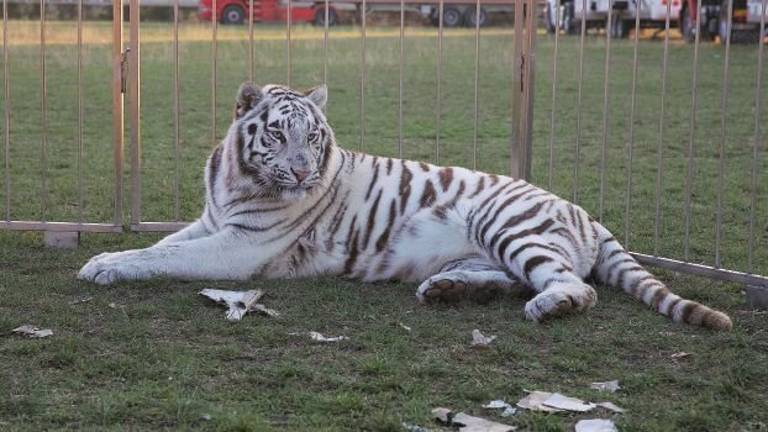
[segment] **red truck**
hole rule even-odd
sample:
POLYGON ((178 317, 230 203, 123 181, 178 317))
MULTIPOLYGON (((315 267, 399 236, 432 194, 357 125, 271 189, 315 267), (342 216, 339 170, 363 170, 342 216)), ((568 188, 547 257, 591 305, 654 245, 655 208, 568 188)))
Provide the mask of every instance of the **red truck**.
MULTIPOLYGON (((250 0, 217 0, 216 5, 217 10, 215 15, 220 23, 227 24, 241 24, 247 21, 250 8, 250 0)), ((286 0, 253 0, 253 22, 283 22, 287 20, 288 9, 286 0)), ((311 1, 294 1, 291 8, 291 20, 295 23, 311 23, 317 25, 325 25, 325 2, 316 3, 311 1)), ((210 21, 213 15, 213 0, 200 0, 198 7, 198 15, 201 20, 210 21)), ((338 19, 337 13, 333 6, 329 6, 328 15, 328 25, 335 25, 338 19)))

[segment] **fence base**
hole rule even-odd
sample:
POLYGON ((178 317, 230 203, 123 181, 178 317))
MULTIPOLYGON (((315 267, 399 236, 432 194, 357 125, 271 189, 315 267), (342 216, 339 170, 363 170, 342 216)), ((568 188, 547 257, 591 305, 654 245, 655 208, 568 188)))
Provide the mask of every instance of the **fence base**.
POLYGON ((746 296, 747 306, 751 309, 757 309, 764 310, 768 309, 768 289, 763 287, 747 285, 745 290, 746 292, 746 296))
POLYGON ((71 249, 79 247, 80 237, 80 233, 76 231, 44 231, 44 242, 47 247, 65 249, 71 249))

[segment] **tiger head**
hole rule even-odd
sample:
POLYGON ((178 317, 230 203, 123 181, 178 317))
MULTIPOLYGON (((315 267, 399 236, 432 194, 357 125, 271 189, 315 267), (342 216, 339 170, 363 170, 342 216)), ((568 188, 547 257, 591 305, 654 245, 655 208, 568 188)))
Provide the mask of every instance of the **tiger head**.
POLYGON ((283 198, 300 198, 322 183, 334 141, 333 133, 322 111, 327 99, 327 89, 325 85, 318 86, 303 94, 284 86, 268 85, 260 88, 245 82, 239 89, 234 113, 240 169, 243 174, 251 177, 265 195, 283 198))

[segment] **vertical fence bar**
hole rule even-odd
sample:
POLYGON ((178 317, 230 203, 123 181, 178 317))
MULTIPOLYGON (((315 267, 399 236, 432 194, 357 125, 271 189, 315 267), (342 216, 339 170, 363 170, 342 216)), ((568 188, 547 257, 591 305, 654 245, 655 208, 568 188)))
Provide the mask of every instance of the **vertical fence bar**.
POLYGON ((478 163, 478 139, 479 117, 479 92, 480 46, 480 22, 481 4, 480 0, 476 0, 474 15, 475 19, 475 60, 474 83, 474 120, 473 141, 472 166, 476 171, 478 163))
POLYGON ((323 82, 327 87, 328 52, 329 21, 330 14, 329 11, 329 0, 324 0, 324 23, 323 46, 323 82))
POLYGON ((174 155, 175 161, 174 184, 174 217, 175 221, 181 221, 180 208, 181 146, 180 125, 180 80, 179 47, 179 0, 173 0, 173 101, 174 133, 174 155))
MULTIPOLYGON (((129 7, 130 43, 129 64, 130 76, 128 77, 130 120, 131 160, 131 221, 133 225, 141 224, 141 203, 142 199, 141 190, 141 147, 140 114, 140 79, 141 75, 140 64, 140 0, 130 0, 129 7)), ((215 10, 215 0, 214 1, 214 12, 215 10)))
POLYGON ((5 199, 5 217, 6 221, 11 221, 11 192, 10 159, 10 123, 11 119, 10 114, 11 109, 10 102, 10 74, 8 48, 8 25, 7 0, 3 0, 3 60, 4 78, 3 82, 4 88, 4 119, 5 123, 4 132, 4 169, 5 199))
POLYGON ((632 190, 632 178, 633 172, 632 168, 634 147, 635 133, 636 97, 638 66, 638 52, 640 32, 640 4, 638 1, 636 4, 633 47, 633 70, 632 74, 630 112, 629 131, 629 138, 627 150, 626 183, 625 209, 624 226, 624 247, 629 250, 630 232, 630 214, 632 190))
POLYGON ((290 88, 292 79, 292 0, 287 0, 286 27, 286 45, 287 67, 286 74, 287 72, 287 84, 290 88))
POLYGON ((586 22, 587 0, 582 0, 582 14, 579 47, 577 82, 576 130, 573 180, 572 203, 578 203, 580 167, 580 157, 582 118, 583 80, 584 52, 586 31, 586 22))
POLYGON ((399 60, 399 92, 398 123, 398 157, 403 159, 403 109, 404 87, 404 46, 405 40, 404 27, 405 21, 404 4, 404 0, 400 0, 400 42, 399 49, 400 47, 399 60))
POLYGON ((557 96, 557 83, 558 61, 559 38, 560 28, 560 16, 561 0, 556 0, 556 7, 554 15, 555 21, 554 42, 552 68, 552 90, 550 124, 549 149, 548 162, 548 190, 553 190, 554 153, 554 141, 556 116, 557 96))
POLYGON ((211 74, 211 144, 214 148, 217 144, 217 123, 216 116, 217 94, 216 90, 217 76, 218 29, 218 17, 217 0, 212 0, 213 17, 212 20, 212 51, 211 74))
POLYGON ((722 81, 721 104, 721 134, 718 152, 717 205, 716 216, 715 239, 715 268, 721 268, 721 251, 722 229, 723 210, 722 205, 724 189, 725 149, 727 134, 726 128, 727 124, 726 118, 729 87, 729 67, 731 36, 733 8, 733 0, 728 0, 727 20, 726 27, 725 49, 722 81))
POLYGON ((524 47, 525 61, 523 71, 523 88, 524 88, 522 109, 523 127, 523 145, 521 149, 523 157, 521 161, 521 166, 522 178, 530 182, 532 155, 533 109, 534 105, 535 57, 536 27, 536 21, 538 17, 536 12, 537 0, 528 0, 526 5, 527 9, 525 29, 525 33, 526 37, 524 47))
POLYGON ((443 0, 439 0, 438 9, 438 24, 437 47, 436 83, 436 126, 435 149, 435 164, 439 164, 440 158, 440 146, 442 119, 442 85, 443 63, 443 40, 444 28, 443 24, 444 2, 443 0))
POLYGON ((604 86, 603 109, 602 142, 599 171, 600 180, 599 181, 599 202, 598 221, 602 224, 604 211, 605 191, 605 168, 607 155, 607 151, 609 116, 608 112, 609 106, 609 90, 610 58, 611 36, 614 24, 613 5, 613 0, 608 0, 608 11, 607 24, 608 28, 606 34, 604 73, 604 86))
POLYGON ((248 21, 249 43, 249 80, 252 84, 254 82, 255 74, 255 65, 254 42, 254 0, 249 0, 249 16, 248 21))
POLYGON ((512 87, 512 127, 510 143, 510 175, 514 178, 522 178, 522 174, 520 168, 520 161, 522 157, 521 150, 521 139, 522 111, 521 107, 522 101, 522 95, 524 87, 523 76, 524 61, 523 42, 524 38, 523 34, 524 18, 524 0, 514 0, 514 25, 512 87))
POLYGON ((122 225, 123 221, 123 170, 124 124, 124 89, 123 84, 124 80, 123 55, 123 6, 121 0, 113 0, 112 9, 113 16, 112 27, 112 104, 113 140, 113 157, 115 178, 114 191, 114 215, 113 220, 115 225, 122 225))
POLYGON ((671 5, 671 1, 668 1, 666 7, 665 28, 665 32, 662 67, 660 105, 659 124, 657 150, 657 165, 655 197, 654 241, 654 256, 658 256, 659 252, 660 222, 661 224, 661 200, 663 169, 663 153, 664 135, 665 115, 668 57, 670 25, 671 5))
POLYGON ((359 109, 360 121, 360 135, 359 150, 362 151, 364 145, 365 135, 365 99, 366 77, 366 26, 366 13, 367 5, 366 0, 362 0, 361 11, 360 9, 361 29, 361 57, 360 96, 360 105, 359 109))
POLYGON ((755 227, 755 215, 757 202, 757 198, 759 159, 759 148, 762 142, 761 115, 762 117, 762 84, 764 45, 765 23, 766 7, 768 0, 762 0, 761 5, 760 38, 758 44, 758 59, 756 83, 755 120, 755 137, 753 147, 753 153, 751 175, 751 189, 750 212, 748 242, 748 252, 747 271, 751 274, 754 270, 753 265, 754 249, 755 227))
POLYGON ((695 130, 696 126, 697 97, 699 50, 700 42, 701 24, 700 19, 702 11, 701 2, 697 2, 696 18, 695 22, 696 30, 694 42, 694 50, 691 99, 691 115, 690 115, 686 173, 685 183, 684 232, 684 260, 689 260, 690 244, 690 231, 692 216, 691 204, 693 183, 694 149, 695 130))
POLYGON ((41 221, 46 222, 48 209, 48 116, 46 56, 46 46, 45 17, 46 13, 45 0, 40 0, 40 68, 41 90, 41 126, 42 130, 41 145, 41 176, 42 180, 41 199, 41 221))
POLYGON ((83 55, 82 50, 83 46, 83 0, 78 0, 77 7, 77 124, 76 141, 77 163, 77 178, 78 200, 78 222, 84 223, 84 194, 83 175, 82 171, 84 142, 83 143, 84 115, 83 74, 83 55))

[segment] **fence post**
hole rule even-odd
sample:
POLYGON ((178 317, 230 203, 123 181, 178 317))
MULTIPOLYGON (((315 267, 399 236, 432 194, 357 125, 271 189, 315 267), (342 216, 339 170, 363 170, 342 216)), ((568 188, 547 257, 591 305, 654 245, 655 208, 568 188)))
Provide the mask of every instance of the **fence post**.
POLYGON ((131 161, 131 223, 132 227, 141 223, 141 145, 140 122, 140 9, 139 0, 130 0, 129 4, 130 50, 128 54, 129 65, 128 92, 130 123, 131 161))
POLYGON ((120 227, 123 222, 123 170, 124 128, 124 78, 124 61, 122 33, 123 29, 123 9, 122 0, 113 0, 113 17, 112 28, 113 32, 112 45, 112 99, 113 105, 112 109, 113 131, 113 155, 115 176, 114 195, 114 214, 113 223, 120 227))
POLYGON ((534 82, 536 23, 536 0, 515 0, 514 9, 514 43, 512 93, 512 130, 510 146, 510 175, 515 178, 530 179, 531 167, 531 158, 534 82))

